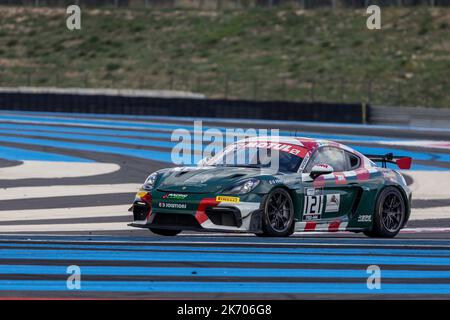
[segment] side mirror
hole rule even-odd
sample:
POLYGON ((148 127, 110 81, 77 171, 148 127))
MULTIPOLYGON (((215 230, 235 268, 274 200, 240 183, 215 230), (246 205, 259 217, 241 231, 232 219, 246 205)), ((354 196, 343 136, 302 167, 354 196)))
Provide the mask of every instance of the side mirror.
POLYGON ((197 166, 200 167, 201 167, 205 166, 207 162, 212 158, 208 156, 209 157, 206 157, 197 162, 197 166))
POLYGON ((316 164, 318 165, 314 165, 311 171, 310 176, 313 179, 315 179, 320 176, 323 175, 332 173, 335 170, 330 165, 324 164, 316 164))

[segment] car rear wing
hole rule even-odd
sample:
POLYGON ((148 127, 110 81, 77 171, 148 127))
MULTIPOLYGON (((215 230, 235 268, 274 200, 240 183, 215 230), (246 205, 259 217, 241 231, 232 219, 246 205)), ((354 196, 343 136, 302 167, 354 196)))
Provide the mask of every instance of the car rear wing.
POLYGON ((364 155, 372 161, 382 163, 382 167, 385 168, 387 167, 387 163, 392 163, 397 164, 397 165, 400 169, 409 170, 411 167, 412 163, 412 159, 411 157, 399 156, 394 156, 393 153, 388 153, 384 155, 364 155))

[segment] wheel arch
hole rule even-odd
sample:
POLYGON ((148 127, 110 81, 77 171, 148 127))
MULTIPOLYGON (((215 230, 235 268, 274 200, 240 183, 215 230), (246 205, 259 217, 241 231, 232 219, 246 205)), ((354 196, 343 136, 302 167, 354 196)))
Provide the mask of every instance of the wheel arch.
POLYGON ((274 190, 277 189, 283 189, 288 192, 288 193, 290 196, 294 206, 294 221, 296 221, 299 217, 298 215, 301 210, 301 204, 299 200, 298 195, 296 191, 283 184, 284 185, 277 185, 272 188, 267 194, 266 196, 274 190))
POLYGON ((398 190, 402 196, 406 211, 406 215, 404 221, 402 225, 402 229, 405 226, 409 219, 411 211, 411 206, 409 200, 409 198, 404 189, 400 186, 397 184, 394 183, 390 184, 386 184, 381 188, 380 188, 378 193, 376 197, 376 202, 375 200, 374 210, 373 214, 375 214, 376 206, 376 204, 383 191, 384 190, 390 187, 398 190))

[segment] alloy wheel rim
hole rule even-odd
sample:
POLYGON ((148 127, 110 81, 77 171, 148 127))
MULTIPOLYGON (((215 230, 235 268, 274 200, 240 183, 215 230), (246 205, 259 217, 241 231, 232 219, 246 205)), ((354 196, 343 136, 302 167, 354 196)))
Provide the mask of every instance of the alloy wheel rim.
POLYGON ((268 206, 267 210, 268 214, 269 222, 272 228, 278 232, 284 232, 289 228, 289 224, 291 216, 291 208, 292 204, 289 200, 287 195, 281 192, 274 192, 268 200, 268 206))
POLYGON ((385 198, 382 207, 382 221, 384 228, 390 232, 396 232, 400 229, 402 221, 404 210, 404 206, 402 201, 396 193, 389 193, 385 198))

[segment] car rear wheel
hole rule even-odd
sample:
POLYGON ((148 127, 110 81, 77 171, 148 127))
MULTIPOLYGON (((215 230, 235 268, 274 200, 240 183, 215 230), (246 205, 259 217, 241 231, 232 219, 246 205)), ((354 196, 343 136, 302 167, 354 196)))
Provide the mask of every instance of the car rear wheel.
POLYGON ((164 236, 175 236, 181 232, 181 230, 176 230, 162 229, 150 228, 150 231, 153 233, 164 236))
POLYGON ((292 199, 287 191, 278 187, 271 192, 266 198, 264 203, 263 224, 263 236, 281 237, 288 236, 292 234, 294 230, 294 207, 292 199))
POLYGON ((404 199, 400 191, 396 188, 392 187, 388 187, 382 191, 377 201, 373 222, 373 227, 371 231, 365 231, 364 234, 370 237, 375 237, 390 238, 395 237, 403 226, 406 215, 406 208, 404 199))

